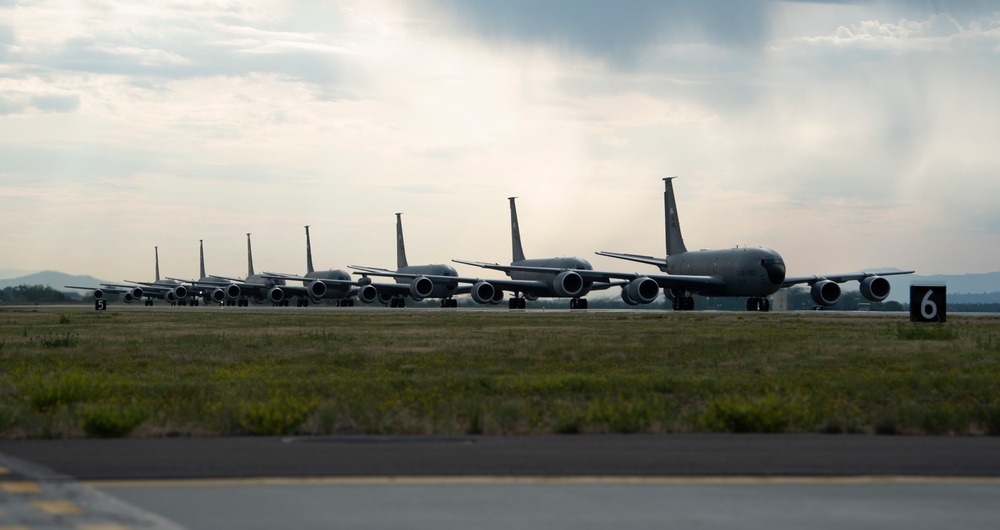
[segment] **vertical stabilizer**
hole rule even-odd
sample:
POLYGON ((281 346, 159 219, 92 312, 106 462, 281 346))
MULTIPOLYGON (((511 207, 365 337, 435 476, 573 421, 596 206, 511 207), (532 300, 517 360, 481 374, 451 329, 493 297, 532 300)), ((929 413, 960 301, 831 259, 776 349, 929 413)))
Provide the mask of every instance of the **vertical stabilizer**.
POLYGON ((682 236, 677 213, 674 193, 672 185, 672 180, 677 177, 667 177, 663 179, 665 183, 664 202, 666 241, 666 255, 668 256, 687 252, 682 236))
POLYGON ((307 269, 307 273, 311 273, 314 272, 313 260, 312 258, 310 237, 309 230, 309 225, 305 225, 306 241, 306 247, 307 269))
POLYGON ((247 233, 248 259, 248 277, 254 275, 254 269, 253 265, 250 233, 247 233))
POLYGON ((155 281, 158 282, 160 281, 160 274, 158 260, 158 247, 154 247, 155 259, 155 281))
POLYGON ((396 225, 397 247, 397 268, 400 269, 408 266, 405 251, 404 240, 401 221, 401 213, 396 213, 397 220, 396 225))
POLYGON ((199 240, 200 250, 200 277, 203 278, 207 277, 205 269, 205 263, 203 245, 203 240, 199 240))
POLYGON ((512 253, 512 262, 524 261, 525 257, 522 246, 517 217, 515 201, 516 197, 509 197, 511 214, 512 253))

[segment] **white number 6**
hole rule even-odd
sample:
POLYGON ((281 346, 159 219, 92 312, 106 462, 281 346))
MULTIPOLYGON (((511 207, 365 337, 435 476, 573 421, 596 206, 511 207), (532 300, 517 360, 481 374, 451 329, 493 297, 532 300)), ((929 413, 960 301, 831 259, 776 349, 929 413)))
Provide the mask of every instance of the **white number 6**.
POLYGON ((929 298, 933 295, 933 290, 928 290, 922 300, 920 307, 922 317, 928 320, 936 319, 938 312, 937 304, 929 298))

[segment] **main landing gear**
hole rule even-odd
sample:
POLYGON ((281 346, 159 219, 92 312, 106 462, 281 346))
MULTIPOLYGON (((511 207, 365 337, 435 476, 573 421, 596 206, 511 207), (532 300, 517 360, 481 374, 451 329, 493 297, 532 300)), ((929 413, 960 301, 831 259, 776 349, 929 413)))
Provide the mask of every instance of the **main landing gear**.
POLYGON ((525 309, 526 305, 526 298, 515 295, 515 296, 509 299, 508 304, 510 309, 525 309))
POLYGON ((588 309, 588 304, 586 298, 572 298, 570 301, 570 309, 588 309))
POLYGON ((458 304, 456 299, 452 298, 445 298, 441 300, 441 308, 457 308, 458 304))
POLYGON ((390 308, 405 308, 405 298, 397 298, 395 297, 390 300, 389 305, 390 308))
POLYGON ((747 311, 751 311, 768 312, 770 309, 769 299, 762 297, 752 297, 747 300, 747 311))
POLYGON ((694 300, 692 296, 674 296, 672 300, 672 304, 673 310, 678 311, 689 311, 694 309, 694 300))
POLYGON ((346 299, 342 300, 338 300, 337 303, 337 307, 354 307, 354 299, 346 299))

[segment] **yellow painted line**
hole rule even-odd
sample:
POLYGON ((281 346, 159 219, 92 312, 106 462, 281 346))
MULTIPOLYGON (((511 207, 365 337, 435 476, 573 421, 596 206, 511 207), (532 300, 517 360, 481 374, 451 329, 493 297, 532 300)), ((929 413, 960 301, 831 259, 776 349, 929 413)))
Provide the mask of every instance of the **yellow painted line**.
POLYGON ((43 501, 34 501, 30 503, 34 507, 51 515, 80 515, 84 513, 83 509, 73 502, 62 500, 47 500, 43 501))
POLYGON ((334 485, 470 485, 509 484, 537 484, 572 485, 576 484, 613 485, 721 485, 801 484, 805 485, 834 484, 959 484, 1000 485, 1000 477, 928 476, 866 476, 832 477, 818 476, 794 477, 777 476, 769 477, 650 477, 636 476, 616 477, 594 476, 565 477, 535 476, 480 476, 432 477, 281 477, 198 479, 114 480, 103 481, 99 480, 83 482, 90 486, 102 488, 157 487, 268 486, 334 485))
POLYGON ((0 482, 0 490, 8 493, 21 494, 41 493, 41 488, 36 482, 25 482, 19 481, 17 482, 0 482))

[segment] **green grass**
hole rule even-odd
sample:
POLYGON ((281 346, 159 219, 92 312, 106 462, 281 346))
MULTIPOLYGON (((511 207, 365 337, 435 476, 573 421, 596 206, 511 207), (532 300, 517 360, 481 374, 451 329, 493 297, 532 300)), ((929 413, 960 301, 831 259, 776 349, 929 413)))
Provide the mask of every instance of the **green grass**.
POLYGON ((1000 435, 1000 317, 951 317, 947 325, 914 326, 905 317, 865 314, 615 313, 323 310, 249 310, 234 308, 117 308, 105 311, 37 308, 0 309, 0 436, 9 438, 317 434, 466 434, 768 432, 1000 435))

